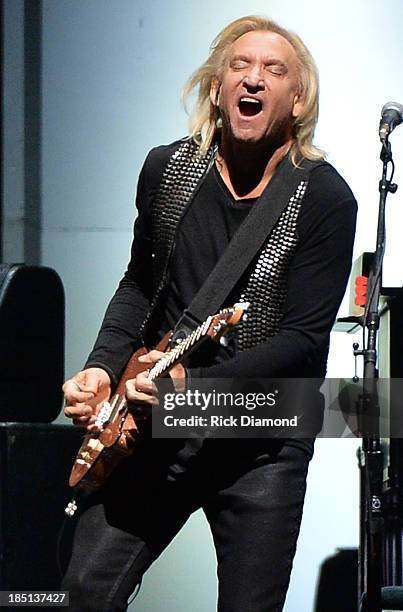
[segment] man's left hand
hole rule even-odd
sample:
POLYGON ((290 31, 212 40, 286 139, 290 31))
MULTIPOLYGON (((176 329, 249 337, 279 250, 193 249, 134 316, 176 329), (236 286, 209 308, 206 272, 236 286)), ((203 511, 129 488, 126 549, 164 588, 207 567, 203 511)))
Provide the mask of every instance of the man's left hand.
MULTIPOLYGON (((132 379, 126 381, 126 397, 129 402, 156 405, 159 403, 155 393, 156 389, 149 377, 149 370, 145 370, 132 379)), ((177 364, 171 369, 169 373, 176 391, 181 392, 185 391, 186 387, 186 370, 181 364, 177 364)), ((140 363, 149 365, 150 368, 164 356, 163 352, 157 350, 153 350, 148 353, 139 357, 138 359, 140 363)))

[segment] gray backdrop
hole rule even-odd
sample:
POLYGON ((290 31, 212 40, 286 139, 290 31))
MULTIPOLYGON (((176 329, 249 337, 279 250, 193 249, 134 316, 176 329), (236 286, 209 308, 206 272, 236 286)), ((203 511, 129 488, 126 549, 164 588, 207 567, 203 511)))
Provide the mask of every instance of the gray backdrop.
MULTIPOLYGON (((186 117, 179 102, 180 90, 187 77, 204 59, 209 44, 218 31, 231 20, 247 13, 266 14, 299 33, 313 52, 319 66, 321 78, 321 108, 316 140, 349 182, 360 204, 356 254, 374 248, 380 167, 377 131, 381 107, 387 100, 403 101, 402 56, 403 3, 399 0, 339 0, 336 4, 314 0, 298 3, 293 0, 215 2, 190 0, 43 0, 42 143, 41 172, 42 189, 42 263, 56 269, 64 281, 67 303, 66 377, 80 369, 96 335, 102 314, 127 262, 133 221, 133 200, 138 172, 149 147, 174 140, 186 133, 186 117)), ((336 547, 357 545, 358 495, 354 440, 320 440, 309 478, 309 490, 293 576, 285 612, 311 611, 319 565, 336 547)), ((136 603, 138 612, 210 612, 215 609, 216 586, 213 547, 203 516, 197 513, 165 554, 149 572, 136 603)), ((385 262, 385 284, 402 285, 400 250, 402 219, 401 197, 399 191, 388 208, 388 251, 385 262)), ((351 337, 333 333, 329 372, 333 376, 352 376, 351 337)), ((398 168, 396 179, 401 182, 403 159, 403 130, 393 135, 394 153, 398 168)))

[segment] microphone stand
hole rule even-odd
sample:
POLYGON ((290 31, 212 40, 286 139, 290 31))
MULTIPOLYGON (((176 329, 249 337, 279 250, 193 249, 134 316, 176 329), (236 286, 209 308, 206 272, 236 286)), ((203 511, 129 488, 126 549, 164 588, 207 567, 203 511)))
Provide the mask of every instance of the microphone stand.
POLYGON ((387 136, 383 141, 380 157, 383 163, 382 177, 379 183, 380 194, 376 249, 368 281, 366 307, 362 322, 364 335, 363 350, 354 350, 355 356, 362 355, 364 360, 363 379, 363 391, 358 400, 357 413, 359 417, 359 428, 362 439, 362 446, 358 452, 360 475, 361 502, 359 578, 359 612, 382 612, 381 591, 383 580, 383 534, 382 497, 384 456, 381 444, 379 423, 380 415, 377 387, 377 336, 379 328, 379 302, 382 274, 382 265, 385 248, 385 206, 388 193, 396 193, 397 185, 392 182, 394 170, 390 143, 387 136), (392 164, 391 177, 387 178, 389 162, 392 164), (365 346, 365 327, 368 331, 367 342, 365 346))

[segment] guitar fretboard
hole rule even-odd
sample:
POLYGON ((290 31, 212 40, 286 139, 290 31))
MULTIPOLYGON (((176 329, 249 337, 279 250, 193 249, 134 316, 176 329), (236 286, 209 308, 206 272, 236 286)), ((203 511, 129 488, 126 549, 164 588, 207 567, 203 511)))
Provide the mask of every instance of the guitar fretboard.
POLYGON ((193 349, 205 338, 206 338, 213 318, 210 316, 199 326, 171 350, 166 353, 152 368, 149 373, 149 377, 152 381, 159 377, 167 371, 187 353, 193 349))

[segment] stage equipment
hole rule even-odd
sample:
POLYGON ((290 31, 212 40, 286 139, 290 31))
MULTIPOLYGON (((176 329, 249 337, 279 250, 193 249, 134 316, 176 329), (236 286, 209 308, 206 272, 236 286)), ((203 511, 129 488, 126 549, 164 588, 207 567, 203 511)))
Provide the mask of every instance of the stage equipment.
POLYGON ((381 114, 381 119, 379 129, 379 135, 382 142, 384 143, 393 130, 403 121, 403 107, 400 103, 394 102, 388 102, 383 106, 381 114))
POLYGON ((67 425, 8 423, 0 423, 0 586, 2 590, 53 590, 59 588, 61 573, 65 568, 70 553, 73 524, 68 521, 65 529, 60 533, 65 519, 63 510, 70 494, 68 483, 68 476, 71 464, 82 439, 83 430, 67 425))
MULTIPOLYGON (((358 452, 360 475, 360 537, 359 560, 359 612, 380 612, 392 604, 394 610, 403 609, 403 590, 398 588, 402 583, 402 575, 398 578, 395 570, 402 560, 397 541, 399 537, 401 546, 401 521, 396 522, 395 513, 401 509, 400 496, 396 497, 396 487, 400 485, 400 441, 391 438, 387 453, 380 434, 380 406, 377 383, 379 374, 377 339, 382 314, 392 308, 393 301, 380 305, 383 256, 385 251, 385 212, 387 193, 396 193, 397 185, 393 182, 394 166, 389 136, 392 131, 403 119, 403 107, 397 103, 388 103, 383 107, 380 128, 382 147, 380 156, 383 163, 382 176, 379 185, 380 196, 376 248, 366 284, 362 282, 357 293, 358 300, 365 308, 360 316, 346 318, 362 326, 363 334, 362 349, 356 342, 353 346, 355 357, 363 356, 364 364, 362 387, 357 406, 358 422, 362 445, 358 452), (387 454, 389 455, 388 484, 385 486, 384 467, 387 454)), ((358 376, 353 379, 358 383, 358 376)))
POLYGON ((56 418, 62 406, 62 387, 64 375, 64 290, 60 279, 55 271, 47 267, 27 266, 20 264, 0 264, 0 421, 25 422, 49 422, 56 418))
POLYGON ((0 589, 5 590, 57 590, 71 550, 73 522, 65 524, 64 508, 69 496, 68 477, 69 469, 83 436, 83 430, 72 426, 48 424, 60 413, 62 405, 62 386, 64 375, 64 293, 61 281, 55 271, 48 268, 15 264, 1 264, 0 269, 0 421, 13 421, 0 423, 0 589))

